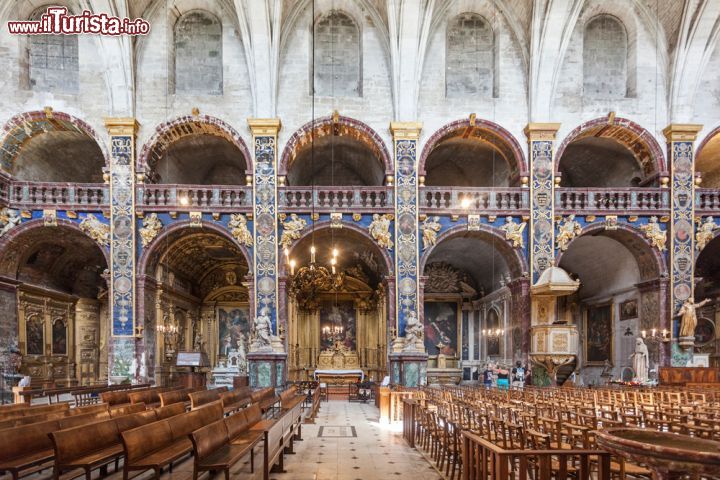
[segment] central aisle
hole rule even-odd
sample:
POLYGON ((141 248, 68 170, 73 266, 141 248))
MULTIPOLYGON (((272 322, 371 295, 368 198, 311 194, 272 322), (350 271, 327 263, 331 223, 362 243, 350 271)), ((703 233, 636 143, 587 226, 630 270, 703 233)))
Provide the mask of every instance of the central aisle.
POLYGON ((285 464, 287 473, 270 475, 273 480, 390 480, 394 478, 411 478, 415 480, 437 480, 441 478, 433 467, 415 450, 408 447, 402 436, 401 424, 392 427, 378 424, 379 411, 374 405, 332 400, 321 404, 315 425, 303 425, 302 436, 304 441, 295 443, 297 455, 287 455, 285 464))

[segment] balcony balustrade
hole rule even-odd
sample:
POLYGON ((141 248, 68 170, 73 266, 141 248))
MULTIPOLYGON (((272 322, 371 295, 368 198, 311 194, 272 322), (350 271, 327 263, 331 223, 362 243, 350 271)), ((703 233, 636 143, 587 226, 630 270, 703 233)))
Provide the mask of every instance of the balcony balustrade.
POLYGON ((59 208, 74 210, 92 209, 97 210, 108 205, 108 186, 102 183, 92 184, 48 183, 15 181, 10 184, 10 195, 9 201, 14 208, 26 209, 59 208))
POLYGON ((529 189, 514 187, 434 187, 421 187, 419 193, 419 202, 420 210, 427 214, 450 214, 477 213, 505 214, 514 213, 528 214, 529 210, 529 189))
POLYGON ((393 187, 386 186, 376 187, 360 186, 338 187, 318 186, 313 188, 306 186, 286 186, 278 188, 278 206, 280 211, 303 213, 313 210, 313 203, 315 212, 344 212, 353 213, 365 211, 376 211, 380 212, 393 210, 393 187))
POLYGON ((252 186, 191 185, 177 184, 145 184, 138 186, 137 200, 140 207, 148 211, 188 211, 192 210, 209 211, 225 210, 230 211, 243 211, 252 209, 252 186))
POLYGON ((720 189, 714 188, 697 188, 695 191, 695 211, 702 214, 710 214, 714 213, 716 214, 720 213, 720 189))
POLYGON ((668 214, 670 207, 670 190, 666 188, 629 188, 623 189, 601 188, 555 188, 555 211, 562 214, 604 214, 608 213, 617 214, 668 214))

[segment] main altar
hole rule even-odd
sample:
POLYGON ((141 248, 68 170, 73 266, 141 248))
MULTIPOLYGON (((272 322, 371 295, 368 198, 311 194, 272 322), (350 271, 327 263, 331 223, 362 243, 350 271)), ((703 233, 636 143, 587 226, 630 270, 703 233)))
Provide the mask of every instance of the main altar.
POLYGON ((355 383, 359 381, 363 381, 365 377, 365 373, 360 367, 360 360, 357 352, 349 350, 340 340, 336 340, 333 347, 322 351, 319 355, 316 369, 313 373, 313 378, 321 383, 340 384, 344 384, 355 383))

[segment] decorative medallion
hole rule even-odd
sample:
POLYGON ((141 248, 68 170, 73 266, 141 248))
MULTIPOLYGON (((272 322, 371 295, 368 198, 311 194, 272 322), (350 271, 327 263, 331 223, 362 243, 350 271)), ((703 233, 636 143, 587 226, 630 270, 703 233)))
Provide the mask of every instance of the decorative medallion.
POLYGON ((330 215, 330 224, 331 228, 341 228, 343 227, 342 222, 342 213, 336 212, 331 212, 330 215))
POLYGON ((505 239, 511 242, 513 247, 518 248, 524 248, 524 241, 523 232, 527 224, 524 222, 518 223, 514 223, 512 216, 506 216, 506 223, 499 228, 505 232, 505 239))
POLYGON ((228 226, 231 230, 231 234, 238 243, 247 247, 252 247, 253 243, 253 237, 247 226, 247 218, 242 214, 232 214, 229 221, 228 226))
POLYGON ((143 219, 143 227, 139 231, 142 242, 142 247, 147 247, 157 236, 162 229, 163 225, 156 213, 152 213, 143 219))
POLYGON ((87 234, 100 245, 104 247, 109 245, 110 241, 110 229, 109 225, 102 222, 92 213, 88 213, 86 217, 81 221, 80 226, 81 230, 87 234))
POLYGON ((57 226, 57 221, 56 210, 43 210, 43 216, 44 226, 53 226, 51 227, 57 226))
POLYGON ((558 231, 556 240, 559 250, 566 251, 571 241, 582 233, 582 226, 575 219, 575 215, 570 215, 559 223, 558 231))
POLYGON ((480 215, 474 214, 470 214, 472 215, 468 215, 468 225, 467 227, 468 231, 479 231, 481 222, 480 221, 480 215))
POLYGON ((189 212, 190 226, 193 227, 198 227, 196 228, 202 227, 202 212, 189 212))
POLYGON ((605 218, 605 230, 617 230, 618 228, 618 219, 616 215, 607 215, 605 218))
POLYGON ((294 213, 290 215, 290 219, 285 221, 283 224, 283 230, 279 244, 284 248, 289 248, 292 244, 295 241, 301 237, 302 230, 306 227, 307 223, 303 218, 297 217, 299 216, 294 213))

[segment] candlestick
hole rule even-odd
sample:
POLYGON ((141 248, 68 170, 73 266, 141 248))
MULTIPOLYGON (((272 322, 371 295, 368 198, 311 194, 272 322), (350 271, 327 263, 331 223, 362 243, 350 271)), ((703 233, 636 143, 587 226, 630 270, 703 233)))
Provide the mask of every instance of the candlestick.
POLYGON ((310 249, 311 255, 311 263, 315 263, 315 256, 316 250, 314 245, 312 246, 311 247, 311 251, 310 249))

